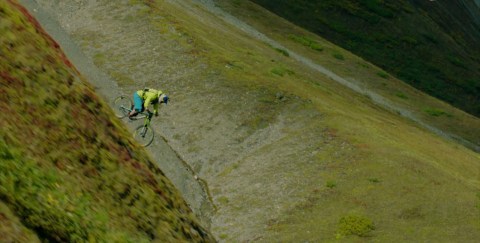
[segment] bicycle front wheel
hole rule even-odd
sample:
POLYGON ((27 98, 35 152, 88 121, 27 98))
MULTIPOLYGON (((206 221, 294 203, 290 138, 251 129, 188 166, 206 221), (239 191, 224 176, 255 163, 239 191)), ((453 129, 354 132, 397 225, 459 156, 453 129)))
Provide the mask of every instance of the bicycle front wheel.
POLYGON ((114 100, 114 107, 115 115, 119 118, 123 118, 127 116, 132 108, 133 102, 127 96, 123 95, 121 95, 114 100))
POLYGON ((134 132, 134 137, 142 146, 146 147, 150 145, 153 141, 154 137, 154 132, 153 128, 149 125, 145 126, 146 125, 142 125, 138 127, 137 127, 134 132))

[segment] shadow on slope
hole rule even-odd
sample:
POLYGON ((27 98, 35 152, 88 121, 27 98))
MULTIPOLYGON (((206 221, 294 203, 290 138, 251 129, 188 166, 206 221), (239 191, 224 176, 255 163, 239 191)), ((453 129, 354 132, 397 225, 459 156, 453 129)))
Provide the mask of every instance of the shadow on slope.
POLYGON ((254 0, 253 2, 258 3, 273 12, 351 51, 393 74, 416 88, 445 101, 478 117, 480 113, 480 104, 479 100, 480 88, 480 58, 480 23, 478 19, 480 8, 474 4, 472 0, 458 1, 378 1, 374 0, 362 1, 337 0, 333 1, 274 1, 254 0))

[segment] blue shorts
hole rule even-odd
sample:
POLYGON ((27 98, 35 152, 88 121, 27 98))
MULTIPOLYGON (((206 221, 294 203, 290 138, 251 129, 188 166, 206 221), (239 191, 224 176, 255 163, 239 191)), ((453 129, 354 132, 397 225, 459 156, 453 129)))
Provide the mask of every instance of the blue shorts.
POLYGON ((143 111, 143 101, 141 97, 136 93, 138 92, 135 92, 133 96, 134 98, 134 109, 139 112, 143 111))

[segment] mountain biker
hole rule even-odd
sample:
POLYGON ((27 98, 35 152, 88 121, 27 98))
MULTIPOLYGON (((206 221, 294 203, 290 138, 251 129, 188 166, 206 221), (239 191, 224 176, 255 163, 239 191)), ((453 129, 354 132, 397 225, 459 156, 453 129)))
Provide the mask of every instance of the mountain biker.
POLYGON ((170 98, 160 90, 145 88, 146 89, 136 91, 133 95, 134 103, 134 109, 129 113, 128 117, 132 117, 136 116, 140 112, 142 112, 146 110, 148 114, 153 113, 149 109, 149 105, 153 103, 153 107, 154 111, 153 114, 158 117, 158 106, 161 102, 167 104, 170 98))

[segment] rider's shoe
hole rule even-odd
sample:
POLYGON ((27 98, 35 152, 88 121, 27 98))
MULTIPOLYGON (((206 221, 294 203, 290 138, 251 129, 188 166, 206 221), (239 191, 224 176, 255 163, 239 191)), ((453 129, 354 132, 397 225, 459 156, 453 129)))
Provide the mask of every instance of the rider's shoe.
POLYGON ((128 117, 130 120, 135 120, 135 117, 140 113, 136 112, 133 114, 129 114, 128 117))

